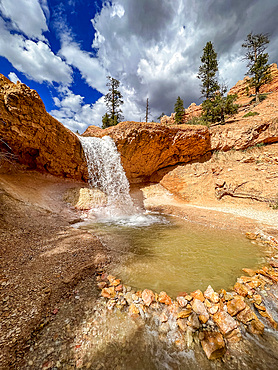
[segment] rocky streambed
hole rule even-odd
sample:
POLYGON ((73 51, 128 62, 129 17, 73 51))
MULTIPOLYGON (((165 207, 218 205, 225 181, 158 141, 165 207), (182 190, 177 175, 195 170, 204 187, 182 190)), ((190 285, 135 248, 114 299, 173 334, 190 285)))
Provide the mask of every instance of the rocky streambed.
MULTIPOLYGON (((107 298, 107 310, 125 310, 132 318, 141 318, 148 321, 152 321, 153 325, 160 334, 159 338, 163 340, 171 340, 179 349, 190 348, 195 336, 200 343, 208 359, 212 360, 222 357, 228 348, 239 342, 246 331, 254 335, 263 335, 265 327, 277 330, 277 298, 278 264, 277 259, 272 259, 269 266, 255 271, 250 269, 244 268, 246 275, 239 277, 231 292, 227 292, 223 289, 216 293, 210 285, 205 292, 197 290, 189 294, 185 292, 180 294, 176 299, 171 299, 164 290, 158 294, 150 290, 137 291, 121 283, 120 279, 105 273, 100 273, 97 278, 98 286, 101 290, 101 296, 107 298), (271 300, 276 308, 273 313, 273 305, 269 305, 271 300)), ((248 237, 253 239, 258 238, 277 251, 278 243, 275 239, 265 240, 260 236, 248 233, 248 237)))

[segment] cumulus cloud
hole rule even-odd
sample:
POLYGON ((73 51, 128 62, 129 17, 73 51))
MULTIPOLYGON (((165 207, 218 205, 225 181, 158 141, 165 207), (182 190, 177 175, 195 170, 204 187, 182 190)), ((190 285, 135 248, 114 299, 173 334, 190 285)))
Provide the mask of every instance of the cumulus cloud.
POLYGON ((18 80, 20 83, 21 81, 18 77, 14 72, 11 72, 8 74, 8 79, 9 77, 10 81, 16 84, 18 80))
POLYGON ((59 55, 63 56, 68 64, 77 68, 88 85, 94 88, 100 92, 105 94, 106 88, 106 78, 107 72, 103 66, 100 63, 98 59, 94 57, 89 53, 81 50, 79 45, 73 41, 69 35, 63 35, 62 40, 62 46, 59 52, 59 55))
POLYGON ((79 134, 84 132, 88 126, 92 125, 101 126, 102 115, 105 113, 105 105, 103 97, 98 100, 95 104, 85 104, 83 101, 84 97, 79 95, 75 95, 69 88, 60 88, 60 96, 54 98, 55 105, 58 109, 50 111, 50 114, 55 118, 62 123, 68 128, 75 132, 78 130, 79 134))
MULTIPOLYGON (((144 112, 146 99, 148 96, 154 115, 158 115, 163 111, 167 113, 172 112, 176 98, 180 95, 184 100, 186 106, 193 102, 200 103, 200 82, 196 77, 200 63, 203 48, 207 41, 212 41, 218 54, 220 82, 225 82, 230 88, 240 79, 244 77, 246 67, 242 59, 244 52, 240 46, 248 33, 252 31, 256 33, 265 32, 270 33, 270 37, 277 37, 276 17, 278 6, 276 0, 266 0, 262 8, 260 0, 253 0, 226 2, 219 0, 209 0, 205 2, 194 2, 187 0, 167 1, 151 0, 118 0, 111 3, 105 3, 101 11, 91 22, 96 30, 95 38, 92 45, 96 49, 99 61, 109 72, 112 76, 120 80, 124 89, 133 93, 127 97, 134 99, 136 111, 144 112)), ((272 48, 270 55, 273 61, 277 60, 278 54, 277 48, 272 48)), ((130 113, 127 106, 123 108, 126 118, 130 120, 130 113)))
POLYGON ((47 44, 41 40, 35 41, 28 39, 21 35, 10 33, 5 22, 0 17, 0 30, 1 34, 0 43, 0 55, 6 57, 16 69, 29 77, 29 78, 38 82, 42 82, 46 81, 50 83, 54 81, 59 83, 68 84, 72 81, 72 69, 59 56, 55 55, 47 44))
POLYGON ((18 0, 14 1, 8 0, 1 0, 0 5, 0 11, 4 17, 9 19, 11 23, 12 28, 19 31, 23 33, 28 37, 38 39, 45 39, 42 34, 44 32, 48 30, 48 27, 46 23, 46 18, 45 14, 48 15, 49 11, 46 0, 42 0, 43 11, 41 6, 39 0, 18 0))

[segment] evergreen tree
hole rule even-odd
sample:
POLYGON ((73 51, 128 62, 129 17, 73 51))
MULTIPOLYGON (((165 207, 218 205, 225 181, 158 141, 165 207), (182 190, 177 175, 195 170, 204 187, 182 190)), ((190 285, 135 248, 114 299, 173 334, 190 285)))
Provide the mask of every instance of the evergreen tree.
POLYGON ((236 114, 238 111, 239 105, 235 104, 234 103, 237 98, 237 95, 225 95, 227 89, 224 85, 214 96, 213 99, 207 99, 202 103, 203 115, 204 120, 209 123, 221 122, 221 124, 225 124, 225 115, 231 115, 236 114))
POLYGON ((174 107, 175 117, 175 123, 177 124, 181 124, 184 115, 184 111, 183 100, 178 96, 177 100, 174 107))
POLYGON ((104 128, 117 125, 119 122, 123 120, 122 111, 120 107, 124 103, 122 99, 122 95, 120 91, 118 90, 120 83, 119 81, 110 76, 107 76, 108 81, 106 85, 108 88, 108 93, 106 94, 104 99, 106 104, 107 110, 105 114, 102 118, 102 128, 104 128))
POLYGON ((202 65, 199 68, 199 72, 197 76, 202 82, 201 89, 202 96, 208 99, 212 99, 215 93, 220 87, 217 81, 216 74, 218 70, 217 54, 214 49, 213 45, 210 40, 206 45, 203 50, 203 54, 201 58, 202 65))
POLYGON ((271 78, 270 73, 270 66, 268 63, 269 54, 265 52, 266 46, 269 42, 268 34, 259 34, 253 35, 252 32, 247 35, 247 39, 245 41, 241 46, 247 49, 245 56, 245 58, 248 62, 247 66, 248 68, 247 75, 251 76, 249 83, 250 87, 255 87, 256 100, 257 104, 259 101, 259 91, 261 86, 269 82, 271 78))

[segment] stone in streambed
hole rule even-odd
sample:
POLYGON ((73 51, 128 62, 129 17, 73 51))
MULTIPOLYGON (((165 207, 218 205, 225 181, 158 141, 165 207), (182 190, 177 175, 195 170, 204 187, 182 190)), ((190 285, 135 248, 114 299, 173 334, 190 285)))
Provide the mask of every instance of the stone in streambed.
POLYGON ((260 305, 262 303, 262 299, 261 295, 257 294, 255 294, 254 296, 253 294, 253 299, 256 304, 260 305))
POLYGON ((226 340, 230 343, 238 343, 241 339, 242 338, 241 333, 239 328, 236 328, 227 335, 225 336, 226 340))
POLYGON ((108 288, 103 288, 101 294, 103 297, 108 298, 114 298, 116 294, 115 289, 114 287, 110 287, 108 288))
POLYGON ((177 313, 176 317, 177 319, 181 319, 189 317, 192 313, 192 309, 185 309, 177 313))
POLYGON ((264 331, 264 324, 259 320, 253 320, 249 323, 248 324, 248 332, 249 330, 252 334, 261 335, 262 335, 264 331))
POLYGON ((244 285, 238 282, 234 285, 234 291, 235 289, 236 293, 244 297, 248 295, 249 291, 248 293, 248 288, 244 285))
POLYGON ((187 328, 188 328, 187 324, 187 320, 184 318, 179 318, 181 319, 177 319, 177 323, 180 329, 184 332, 186 332, 187 328))
POLYGON ((239 313, 238 312, 237 319, 245 324, 252 320, 256 320, 258 319, 256 315, 251 309, 251 308, 247 306, 244 310, 239 313))
POLYGON ((140 311, 139 311, 138 307, 137 307, 132 303, 129 307, 129 315, 132 317, 139 317, 139 315, 140 311))
POLYGON ((192 327, 191 328, 196 330, 200 328, 200 323, 198 317, 198 315, 194 312, 189 316, 188 321, 188 326, 192 327))
POLYGON ((162 312, 160 316, 159 315, 159 319, 161 323, 166 322, 168 321, 168 317, 165 312, 162 312))
POLYGON ((162 303, 167 304, 165 305, 170 305, 172 304, 172 300, 171 299, 166 293, 167 292, 161 291, 163 292, 160 292, 158 299, 159 302, 162 303))
POLYGON ((142 293, 142 299, 143 301, 146 306, 150 306, 153 301, 155 300, 155 296, 153 292, 151 290, 145 289, 142 293))
POLYGON ((219 294, 215 292, 211 286, 209 285, 204 293, 204 297, 211 301, 211 302, 216 304, 217 303, 219 302, 219 294))
POLYGON ((204 302, 205 299, 203 293, 199 290, 197 290, 195 291, 190 294, 193 298, 199 299, 201 302, 204 302))
POLYGON ((180 307, 186 307, 187 303, 188 303, 187 299, 183 296, 178 296, 177 299, 177 301, 180 307))
POLYGON ((107 283, 104 281, 97 283, 98 288, 102 290, 102 289, 106 287, 107 283))
POLYGON ((237 328, 237 324, 235 320, 227 313, 223 311, 219 311, 221 312, 217 312, 213 317, 214 322, 216 323, 219 328, 221 333, 225 335, 229 334, 231 331, 237 328))
MULTIPOLYGON (((209 319, 209 315, 206 308, 204 303, 198 299, 194 299, 192 304, 192 308, 194 312, 203 317, 207 319, 206 320, 205 322, 209 319)), ((204 320, 201 321, 204 322, 204 320)))
POLYGON ((227 302, 227 310, 230 315, 233 316, 237 315, 240 311, 244 310, 246 306, 246 304, 243 298, 244 297, 239 296, 235 296, 235 298, 227 302))
POLYGON ((209 360, 213 360, 221 357, 225 354, 226 350, 226 348, 224 340, 222 335, 218 332, 213 332, 203 331, 201 339, 202 337, 201 344, 203 349, 206 355, 209 360))

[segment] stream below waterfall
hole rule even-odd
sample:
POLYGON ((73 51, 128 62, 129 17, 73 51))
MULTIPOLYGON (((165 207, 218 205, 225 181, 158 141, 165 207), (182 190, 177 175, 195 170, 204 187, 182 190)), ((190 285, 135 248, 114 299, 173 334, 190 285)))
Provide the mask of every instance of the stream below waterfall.
POLYGON ((98 236, 100 240, 120 255, 120 263, 111 266, 109 270, 112 274, 122 279, 124 283, 140 290, 151 289, 156 292, 165 291, 173 298, 181 292, 189 293, 199 289, 203 291, 210 285, 216 290, 222 289, 230 290, 242 272, 242 267, 255 269, 264 263, 263 247, 249 240, 241 233, 230 230, 205 227, 199 224, 186 221, 176 217, 148 214, 139 214, 132 216, 98 221, 94 222, 87 221, 80 227, 89 231, 98 236))

